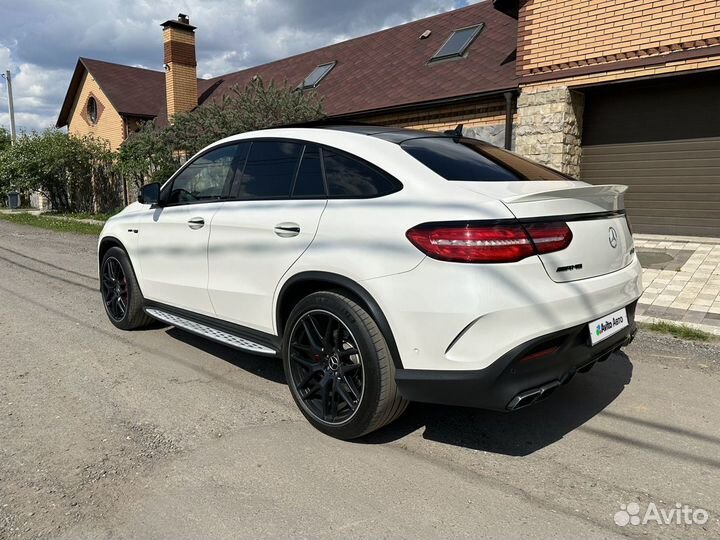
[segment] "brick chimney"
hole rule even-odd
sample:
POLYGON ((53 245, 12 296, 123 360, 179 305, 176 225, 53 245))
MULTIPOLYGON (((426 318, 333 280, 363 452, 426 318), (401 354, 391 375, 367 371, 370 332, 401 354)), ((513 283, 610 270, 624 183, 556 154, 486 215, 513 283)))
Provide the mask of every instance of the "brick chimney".
POLYGON ((169 20, 161 24, 163 31, 164 57, 167 113, 170 123, 175 114, 192 110, 198 105, 197 75, 195 47, 195 27, 189 24, 189 19, 187 15, 181 13, 176 20, 169 20))

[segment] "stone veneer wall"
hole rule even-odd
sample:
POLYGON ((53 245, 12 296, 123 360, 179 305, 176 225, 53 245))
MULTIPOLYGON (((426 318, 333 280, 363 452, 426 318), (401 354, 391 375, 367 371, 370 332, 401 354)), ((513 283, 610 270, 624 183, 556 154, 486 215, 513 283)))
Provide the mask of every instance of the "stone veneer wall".
MULTIPOLYGON (((471 127, 463 129, 463 134, 469 137, 484 141, 504 149, 505 141, 505 123, 493 124, 482 126, 471 127)), ((513 129, 512 135, 511 150, 515 150, 515 141, 516 133, 513 129)))
POLYGON ((524 88, 517 101, 517 114, 515 134, 515 152, 575 177, 580 175, 582 121, 584 98, 582 94, 563 86, 555 88, 539 90, 524 88))

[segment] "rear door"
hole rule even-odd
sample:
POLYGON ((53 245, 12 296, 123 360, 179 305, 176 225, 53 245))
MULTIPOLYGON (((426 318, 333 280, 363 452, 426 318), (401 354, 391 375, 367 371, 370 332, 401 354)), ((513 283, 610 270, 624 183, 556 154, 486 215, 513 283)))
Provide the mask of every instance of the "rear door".
POLYGON ((301 255, 313 240, 322 214, 327 203, 319 149, 314 145, 282 140, 254 140, 245 164, 237 176, 231 192, 231 201, 223 203, 213 220, 208 255, 209 268, 208 291, 217 316, 225 320, 268 333, 273 333, 273 296, 277 285, 285 273, 301 255))
POLYGON ((139 224, 138 258, 142 271, 144 296, 148 299, 206 314, 213 314, 213 309, 207 291, 208 268, 207 251, 211 223, 231 185, 242 145, 232 144, 213 149, 195 159, 183 168, 163 191, 163 199, 167 202, 161 207, 149 208, 139 224))

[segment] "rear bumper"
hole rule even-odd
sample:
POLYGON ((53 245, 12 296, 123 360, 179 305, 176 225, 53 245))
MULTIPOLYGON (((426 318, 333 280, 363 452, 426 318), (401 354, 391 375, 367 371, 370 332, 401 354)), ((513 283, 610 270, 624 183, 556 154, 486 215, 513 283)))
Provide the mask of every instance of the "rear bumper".
POLYGON ((502 264, 473 264, 451 263, 427 258, 412 271, 366 281, 361 284, 378 303, 386 317, 397 346, 403 369, 415 370, 460 371, 466 372, 484 370, 491 367, 499 358, 534 339, 565 331, 613 312, 636 301, 642 295, 641 274, 642 270, 636 257, 625 269, 599 276, 565 283, 552 282, 538 257, 530 257, 516 263, 502 264))
POLYGON ((588 370, 597 362, 606 360, 612 353, 630 342, 636 333, 635 316, 636 301, 627 306, 629 327, 592 347, 587 322, 533 339, 512 349, 486 368, 472 371, 444 370, 400 369, 396 373, 396 380, 400 393, 408 400, 437 404, 465 406, 500 410, 511 410, 523 407, 548 396, 560 385, 569 382, 576 373, 588 370), (549 354, 541 355, 548 351, 554 351, 549 354))

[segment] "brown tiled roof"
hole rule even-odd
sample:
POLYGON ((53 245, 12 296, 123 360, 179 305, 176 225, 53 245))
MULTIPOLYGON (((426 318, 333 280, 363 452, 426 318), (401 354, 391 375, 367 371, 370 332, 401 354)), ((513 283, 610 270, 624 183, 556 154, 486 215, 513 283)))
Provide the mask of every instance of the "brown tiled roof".
POLYGON ((516 46, 517 21, 493 8, 492 2, 486 1, 476 4, 270 63, 212 79, 221 84, 210 94, 210 99, 226 94, 233 85, 244 86, 257 74, 266 81, 273 79, 279 83, 286 79, 292 85, 298 85, 318 65, 333 61, 338 63, 316 89, 323 96, 325 112, 331 116, 378 110, 463 96, 493 92, 518 87, 513 52, 516 46), (484 22, 485 28, 469 48, 467 57, 429 64, 428 61, 454 30, 484 22), (432 30, 430 37, 421 40, 420 35, 426 30, 432 30))
MULTIPOLYGON (((325 112, 331 116, 348 115, 442 101, 497 92, 517 87, 518 81, 515 71, 514 51, 516 46, 517 20, 494 9, 491 1, 486 1, 270 63, 207 80, 198 80, 199 105, 227 94, 234 86, 245 87, 256 74, 267 82, 271 80, 296 86, 318 65, 333 61, 337 62, 334 68, 320 83, 316 91, 323 97, 325 112), (432 63, 428 62, 454 30, 484 22, 484 29, 469 48, 466 57, 432 63), (420 40, 420 35, 427 30, 432 31, 428 38, 420 40)), ((127 116, 156 118, 161 124, 166 121, 164 72, 155 71, 81 58, 77 65, 57 122, 58 128, 67 125, 72 104, 85 70, 91 73, 118 112, 127 116)))
MULTIPOLYGON (((157 117, 159 122, 164 122, 166 118, 165 81, 165 76, 163 72, 117 64, 85 58, 80 58, 77 64, 56 125, 60 127, 67 125, 76 93, 86 70, 94 78, 118 113, 125 116, 139 117, 151 119, 157 117)), ((198 79, 198 88, 200 95, 212 85, 211 81, 198 79)))

